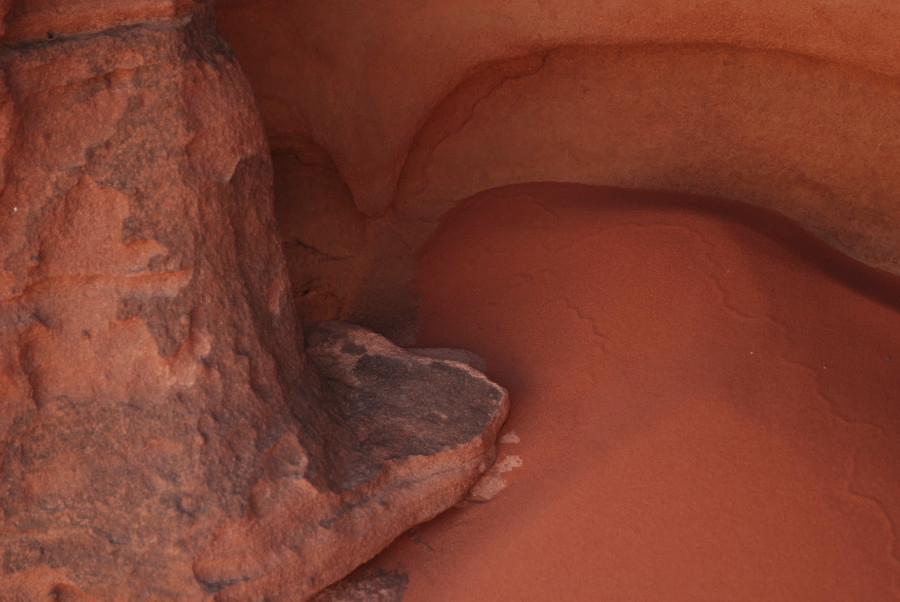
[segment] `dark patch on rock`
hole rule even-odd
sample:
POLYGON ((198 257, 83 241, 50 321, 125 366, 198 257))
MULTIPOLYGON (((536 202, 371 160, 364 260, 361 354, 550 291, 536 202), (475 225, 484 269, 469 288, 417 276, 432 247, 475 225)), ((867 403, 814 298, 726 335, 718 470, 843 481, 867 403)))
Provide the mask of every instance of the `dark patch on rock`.
POLYGON ((310 602, 401 602, 403 598, 409 579, 408 575, 395 571, 389 571, 379 568, 369 568, 364 566, 310 599, 310 602))
POLYGON ((352 489, 376 474, 387 461, 417 455, 428 456, 470 441, 484 431, 504 402, 505 392, 478 372, 456 361, 435 359, 407 352, 365 329, 340 322, 327 322, 306 326, 307 355, 325 377, 325 386, 348 431, 347 445, 353 450, 353 461, 345 460, 345 468, 333 483, 342 490, 352 489))

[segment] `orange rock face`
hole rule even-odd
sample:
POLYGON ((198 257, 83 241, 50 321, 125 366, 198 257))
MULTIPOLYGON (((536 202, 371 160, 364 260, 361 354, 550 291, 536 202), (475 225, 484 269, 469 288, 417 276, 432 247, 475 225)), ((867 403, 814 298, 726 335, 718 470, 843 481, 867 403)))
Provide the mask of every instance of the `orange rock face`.
MULTIPOLYGON (((636 590, 668 600, 674 590, 717 599, 793 599, 812 593, 889 599, 896 555, 882 526, 896 519, 861 498, 895 505, 896 491, 878 486, 890 472, 845 467, 850 456, 876 464, 896 455, 895 434, 887 426, 879 439, 866 424, 796 434, 806 456, 792 466, 782 432, 797 425, 785 411, 824 423, 820 395, 808 369, 769 360, 759 378, 796 393, 787 404, 734 418, 729 406, 757 393, 762 384, 728 376, 731 390, 699 387, 703 374, 680 374, 679 356, 697 372, 717 362, 736 325, 698 310, 680 273, 700 262, 659 234, 666 255, 647 277, 672 285, 709 344, 690 349, 691 326, 679 331, 678 301, 627 307, 605 319, 640 330, 640 315, 666 315, 659 329, 604 355, 592 329, 607 329, 577 311, 599 301, 578 286, 602 256, 569 259, 556 275, 555 257, 516 261, 555 219, 554 200, 568 207, 565 193, 534 193, 542 209, 522 226, 527 233, 492 242, 491 235, 516 219, 516 208, 484 210, 451 236, 437 226, 465 198, 503 205, 506 185, 563 182, 702 195, 730 212, 728 199, 776 211, 835 248, 867 265, 900 275, 900 191, 894 168, 900 149, 900 9, 888 0, 854 3, 699 0, 517 2, 376 1, 356 4, 219 0, 217 19, 252 81, 275 158, 276 206, 298 310, 308 317, 352 319, 412 344, 420 303, 409 284, 426 240, 440 231, 446 261, 423 260, 424 344, 463 342, 488 357, 489 368, 522 392, 513 396, 512 420, 531 430, 534 462, 515 473, 516 460, 499 462, 471 497, 489 499, 507 477, 527 487, 478 519, 461 512, 409 541, 381 569, 410 571, 410 599, 551 599, 634 598, 636 590), (694 400, 668 417, 664 394, 643 396, 642 348, 664 340, 673 352, 661 363, 678 388, 698 385, 689 396, 713 396, 721 405, 694 400), (742 443, 755 435, 765 451, 747 461, 756 472, 731 481, 729 465, 756 443, 742 443), (693 539, 682 512, 709 512, 716 527, 693 539), (842 515, 835 507, 850 511, 852 525, 818 548, 811 542, 842 515), (798 563, 793 577, 765 556, 768 543, 798 563), (721 588, 699 591, 704 563, 722 573, 721 588), (545 291, 570 285, 583 295, 574 307, 545 291), (505 243, 514 274, 503 273, 503 262, 486 265, 485 248, 500 256, 505 243), (592 407, 590 377, 614 391, 592 407), (744 545, 753 557, 732 572, 718 561, 738 558, 744 545), (739 433, 734 449, 716 448, 718 432, 739 433), (630 459, 627 434, 651 431, 630 459), (702 563, 677 556, 681 540, 704 558, 702 563), (852 549, 855 561, 837 561, 838 539, 852 549), (754 498, 770 521, 737 504, 754 498), (679 477, 713 494, 694 498, 679 477), (844 468, 801 464, 817 455, 844 468), (733 517, 709 500, 717 496, 741 515, 733 517), (804 488, 830 491, 832 498, 805 497, 804 488), (576 435, 592 453, 564 446, 576 435), (768 491, 794 479, 770 500, 753 489, 768 491), (885 447, 867 456, 868 435, 885 447), (784 588, 767 591, 762 572, 784 588), (734 523, 737 539, 716 538, 734 523), (590 503, 599 497, 604 511, 594 517, 590 503), (710 454, 680 448, 682 439, 710 454), (666 449, 680 465, 668 471, 666 449), (814 506, 808 521, 801 514, 805 502, 814 506), (593 536, 613 543, 591 547, 593 536), (665 515, 667 495, 678 501, 665 515), (795 532, 803 545, 781 537, 795 532), (611 466, 589 466, 596 456, 611 466)), ((863 405, 879 404, 886 425, 896 421, 884 397, 896 380, 884 355, 870 361, 872 386, 832 372, 822 377, 863 405)), ((810 333, 815 322, 836 317, 779 306, 803 332, 784 331, 811 357, 829 342, 810 333)), ((825 285, 820 294, 858 308, 847 313, 853 323, 872 309, 851 293, 825 285)), ((732 293, 740 307, 756 307, 760 297, 788 294, 745 283, 732 293)), ((652 286, 624 269, 611 271, 609 304, 622 303, 617 280, 628 276, 630 291, 652 286)), ((836 361, 858 364, 866 343, 842 356, 835 342, 836 361)), ((817 277, 788 270, 771 278, 811 282, 817 277)), ((873 275, 857 264, 851 290, 873 275)), ((669 194, 653 198, 663 206, 685 197, 669 194)), ((867 325, 859 336, 883 344, 867 325)), ((622 197, 637 206, 644 198, 637 194, 622 197)), ((762 356, 779 356, 777 344, 762 356)))
MULTIPOLYGON (((251 92, 201 11, 186 23, 178 20, 77 36, 55 21, 46 26, 61 33, 29 39, 23 20, 40 17, 26 3, 7 13, 8 29, 26 32, 14 37, 4 54, 4 169, 2 204, 3 508, 5 573, 14 573, 13 582, 27 584, 29 571, 50 567, 60 582, 70 583, 99 599, 126 598, 145 587, 148 596, 198 596, 204 587, 194 578, 191 555, 205 545, 217 522, 243 512, 249 487, 261 469, 261 453, 283 437, 296 437, 290 426, 290 404, 298 404, 301 358, 294 335, 294 319, 278 248, 264 234, 274 226, 266 208, 270 176, 266 145, 255 119, 251 92)), ((36 598, 47 592, 24 589, 36 598)))
MULTIPOLYGON (((368 560, 400 533, 460 500, 491 500, 523 459, 509 455, 478 480, 494 459, 494 439, 507 412, 507 393, 471 367, 481 360, 445 350, 405 351, 373 332, 335 320, 350 320, 409 344, 416 338, 420 310, 411 284, 417 256, 447 214, 463 200, 514 184, 568 182, 636 189, 703 195, 778 211, 820 239, 867 265, 900 275, 900 184, 894 167, 900 152, 900 9, 889 0, 843 3, 720 0, 562 3, 424 1, 333 3, 305 0, 6 0, 0 3, 0 566, 5 599, 303 600, 368 560), (249 82, 214 25, 234 47, 249 82)), ((517 387, 514 361, 494 347, 524 343, 551 326, 537 312, 484 314, 475 330, 460 329, 517 387)), ((686 419, 709 406, 675 408, 661 440, 649 440, 637 465, 622 457, 603 475, 625 492, 643 472, 665 479, 665 445, 705 439, 686 419)), ((848 498, 879 499, 882 523, 893 521, 893 489, 874 491, 884 471, 859 464, 869 482, 848 467, 848 498)), ((407 582, 391 568, 366 570, 323 597, 366 595, 407 582)), ((436 313, 423 342, 439 345, 459 304, 450 292, 427 301, 436 313)), ((590 426, 638 430, 655 416, 610 405, 590 426)), ((577 317, 576 347, 606 331, 565 301, 552 311, 577 317)), ((607 500, 610 533, 629 551, 633 541, 614 529, 643 515, 607 500)), ((490 294, 515 296, 516 278, 535 280, 526 264, 490 294)), ((732 433, 742 419, 716 407, 712 426, 732 433)), ((626 353, 615 395, 639 384, 626 353)), ((712 486, 728 469, 728 463, 710 463, 702 484, 712 486)), ((462 266, 449 261, 448 273, 474 274, 478 253, 462 266)), ((892 442, 893 414, 885 410, 881 438, 892 442)), ((536 363, 550 383, 559 365, 536 363)), ((541 198, 546 219, 555 217, 550 198, 541 198)), ((815 441, 803 449, 810 458, 823 450, 815 441)), ((863 568, 871 550, 854 547, 863 568)), ((879 580, 872 595, 895 591, 879 580)), ((580 353, 566 341, 556 355, 580 353)), ((662 268, 651 279, 675 282, 662 268)))
POLYGON ((493 187, 532 181, 562 181, 701 194, 747 202, 774 209, 855 258, 898 274, 900 270, 898 189, 892 166, 900 148, 900 87, 898 79, 900 8, 886 0, 864 3, 699 1, 605 2, 586 0, 549 4, 529 2, 370 2, 349 11, 342 5, 300 1, 286 3, 219 0, 219 26, 236 51, 260 99, 261 112, 276 156, 276 186, 289 263, 306 266, 303 278, 294 277, 298 308, 325 317, 350 317, 401 335, 416 303, 406 284, 412 273, 411 254, 430 236, 439 217, 460 200, 493 187), (341 242, 313 236, 310 218, 301 229, 296 217, 350 215, 351 203, 369 220, 343 232, 341 242), (333 211, 321 210, 326 189, 336 191, 333 211))
POLYGON ((2 4, 0 183, 0 564, 2 600, 73 599, 303 599, 371 557, 401 531, 457 502, 493 458, 493 438, 506 412, 506 392, 464 365, 405 354, 374 334, 340 329, 331 338, 335 350, 317 365, 307 363, 273 216, 271 160, 250 87, 213 27, 211 6, 197 2, 80 2, 64 4, 25 1, 2 4), (405 397, 390 397, 396 371, 406 371, 405 397), (469 413, 450 412, 464 399, 469 413))

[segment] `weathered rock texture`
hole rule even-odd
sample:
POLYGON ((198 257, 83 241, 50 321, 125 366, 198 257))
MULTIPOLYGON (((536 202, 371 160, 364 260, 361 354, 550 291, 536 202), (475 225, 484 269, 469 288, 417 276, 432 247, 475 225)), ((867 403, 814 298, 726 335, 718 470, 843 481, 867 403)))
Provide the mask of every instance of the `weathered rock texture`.
POLYGON ((387 571, 375 568, 362 567, 336 584, 324 590, 312 598, 312 602, 402 602, 409 577, 395 571, 387 571))
POLYGON ((0 402, 0 600, 160 599, 195 600, 303 599, 365 561, 403 530, 456 502, 492 458, 492 440, 506 412, 506 393, 463 365, 405 355, 377 337, 332 325, 321 338, 334 346, 324 380, 306 361, 272 211, 271 162, 251 91, 232 56, 213 28, 211 6, 205 2, 140 0, 59 2, 6 0, 0 8, 0 402), (405 396, 395 396, 392 389, 402 376, 405 396), (396 438, 411 428, 417 437, 396 438))
POLYGON ((441 1, 342 3, 219 0, 219 23, 249 72, 275 154, 276 194, 299 308, 310 315, 353 317, 385 331, 401 332, 414 302, 406 287, 412 254, 433 231, 438 218, 459 201, 489 188, 532 181, 562 181, 640 189, 658 189, 735 199, 775 209, 857 259, 900 274, 900 183, 894 174, 900 143, 900 7, 892 0, 828 4, 812 0, 749 2, 730 0, 541 3, 520 1, 456 2, 441 1), (348 225, 338 233, 326 226, 337 219, 348 225))
POLYGON ((306 355, 318 369, 311 399, 327 401, 323 406, 332 421, 343 427, 330 433, 327 468, 319 473, 328 486, 317 491, 303 476, 303 465, 293 460, 297 454, 294 443, 268 451, 269 457, 290 460, 274 463, 250 490, 247 516, 220 528, 213 543, 194 561, 195 572, 201 581, 222 586, 236 583, 217 596, 217 600, 303 599, 336 580, 379 552, 407 527, 428 520, 461 499, 493 460, 494 441, 508 410, 507 392, 465 364, 451 360, 432 359, 404 351, 379 336, 362 328, 336 321, 307 327, 306 355))

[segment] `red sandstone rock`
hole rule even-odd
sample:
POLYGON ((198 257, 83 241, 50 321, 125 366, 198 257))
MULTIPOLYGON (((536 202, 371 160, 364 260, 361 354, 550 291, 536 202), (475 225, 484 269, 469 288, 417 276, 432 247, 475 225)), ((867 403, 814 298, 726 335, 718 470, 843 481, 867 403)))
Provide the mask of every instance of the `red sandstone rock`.
MULTIPOLYGON (((468 487, 491 456, 490 443, 505 402, 485 403, 469 428, 437 437, 425 455, 397 446, 396 435, 412 428, 390 397, 350 388, 361 361, 441 369, 403 354, 371 335, 327 325, 311 348, 337 362, 321 381, 299 348, 285 267, 273 233, 269 157, 250 93, 227 49, 213 32, 206 2, 8 0, 1 5, 0 214, 0 475, 2 570, 10 599, 139 597, 244 599, 255 596, 304 597, 348 570, 411 523, 431 515, 468 487), (370 397, 379 401, 376 424, 351 409, 370 397), (449 469, 450 481, 433 478, 440 466, 449 469), (393 515, 374 512, 389 497, 393 515)), ((306 317, 351 317, 412 337, 414 300, 408 287, 414 253, 458 200, 487 188, 542 178, 720 195, 777 209, 833 244, 871 264, 898 272, 898 185, 891 167, 898 152, 897 8, 886 0, 864 4, 702 2, 568 3, 564 7, 523 3, 366 3, 349 18, 345 7, 329 3, 220 0, 221 22, 252 75, 275 154, 277 201, 296 302, 306 317)))
MULTIPOLYGON (((493 442, 508 411, 507 393, 465 364, 450 360, 435 360, 407 353, 379 336, 358 327, 334 322, 308 326, 307 352, 323 379, 316 385, 316 398, 328 400, 326 411, 347 430, 330 441, 327 477, 329 492, 318 492, 302 478, 302 466, 273 466, 250 492, 248 516, 225 524, 193 565, 199 579, 215 587, 236 583, 217 596, 217 600, 255 600, 270 596, 285 600, 305 599, 380 551, 409 526, 430 519, 462 498, 493 459, 493 442)), ((284 453, 272 451, 273 459, 284 453)))
POLYGON ((306 283, 294 290, 299 309, 321 317, 353 317, 381 330, 411 336, 415 299, 408 287, 414 253, 434 231, 438 219, 459 201, 491 188, 530 181, 563 181, 641 189, 660 189, 734 199, 775 209, 845 252, 869 264, 900 274, 900 186, 892 168, 900 151, 899 8, 893 0, 824 4, 815 0, 748 2, 733 0, 626 2, 571 1, 563 3, 508 2, 374 1, 348 9, 340 3, 219 0, 218 19, 259 96, 266 129, 276 153, 297 158, 276 164, 276 188, 289 256, 310 266, 304 279, 321 283, 320 294, 309 295, 306 283), (366 235, 353 235, 359 249, 329 260, 309 235, 313 221, 295 229, 291 215, 317 210, 323 223, 345 213, 351 201, 368 217, 366 235), (329 213, 307 190, 339 189, 337 209, 329 213))
MULTIPOLYGON (((0 97, 0 399, 0 599, 248 599, 303 599, 365 561, 404 529, 456 502, 492 458, 492 438, 506 409, 503 391, 461 366, 410 359, 417 370, 405 380, 440 372, 454 389, 446 393, 430 381, 407 414, 457 403, 460 382, 471 383, 465 413, 447 430, 425 430, 409 416, 421 440, 412 446, 391 447, 398 425, 391 374, 371 377, 376 390, 352 390, 368 418, 362 427, 337 407, 350 401, 317 380, 317 368, 306 364, 272 212, 270 156, 251 93, 230 52, 213 29, 209 5, 197 2, 47 2, 25 0, 3 3, 0 97), (360 427, 379 435, 360 450, 360 427)), ((395 363, 405 357, 374 337, 353 333, 395 363)))
POLYGON ((367 567, 362 567, 344 579, 311 598, 311 602, 402 602, 408 580, 406 576, 395 571, 387 571, 380 569, 371 569, 367 567))

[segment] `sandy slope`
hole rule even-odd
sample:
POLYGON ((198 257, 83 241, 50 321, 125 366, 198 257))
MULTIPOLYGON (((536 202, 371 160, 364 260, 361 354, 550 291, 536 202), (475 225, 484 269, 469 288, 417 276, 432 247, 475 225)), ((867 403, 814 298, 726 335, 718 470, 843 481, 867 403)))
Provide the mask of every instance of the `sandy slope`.
POLYGON ((419 343, 470 348, 488 359, 488 374, 511 390, 512 408, 500 454, 506 486, 491 502, 452 511, 398 541, 375 562, 410 575, 405 601, 537 600, 900 600, 900 283, 842 258, 781 220, 749 208, 662 195, 548 184, 513 187, 479 195, 450 215, 421 256, 417 280, 424 318, 419 343))

